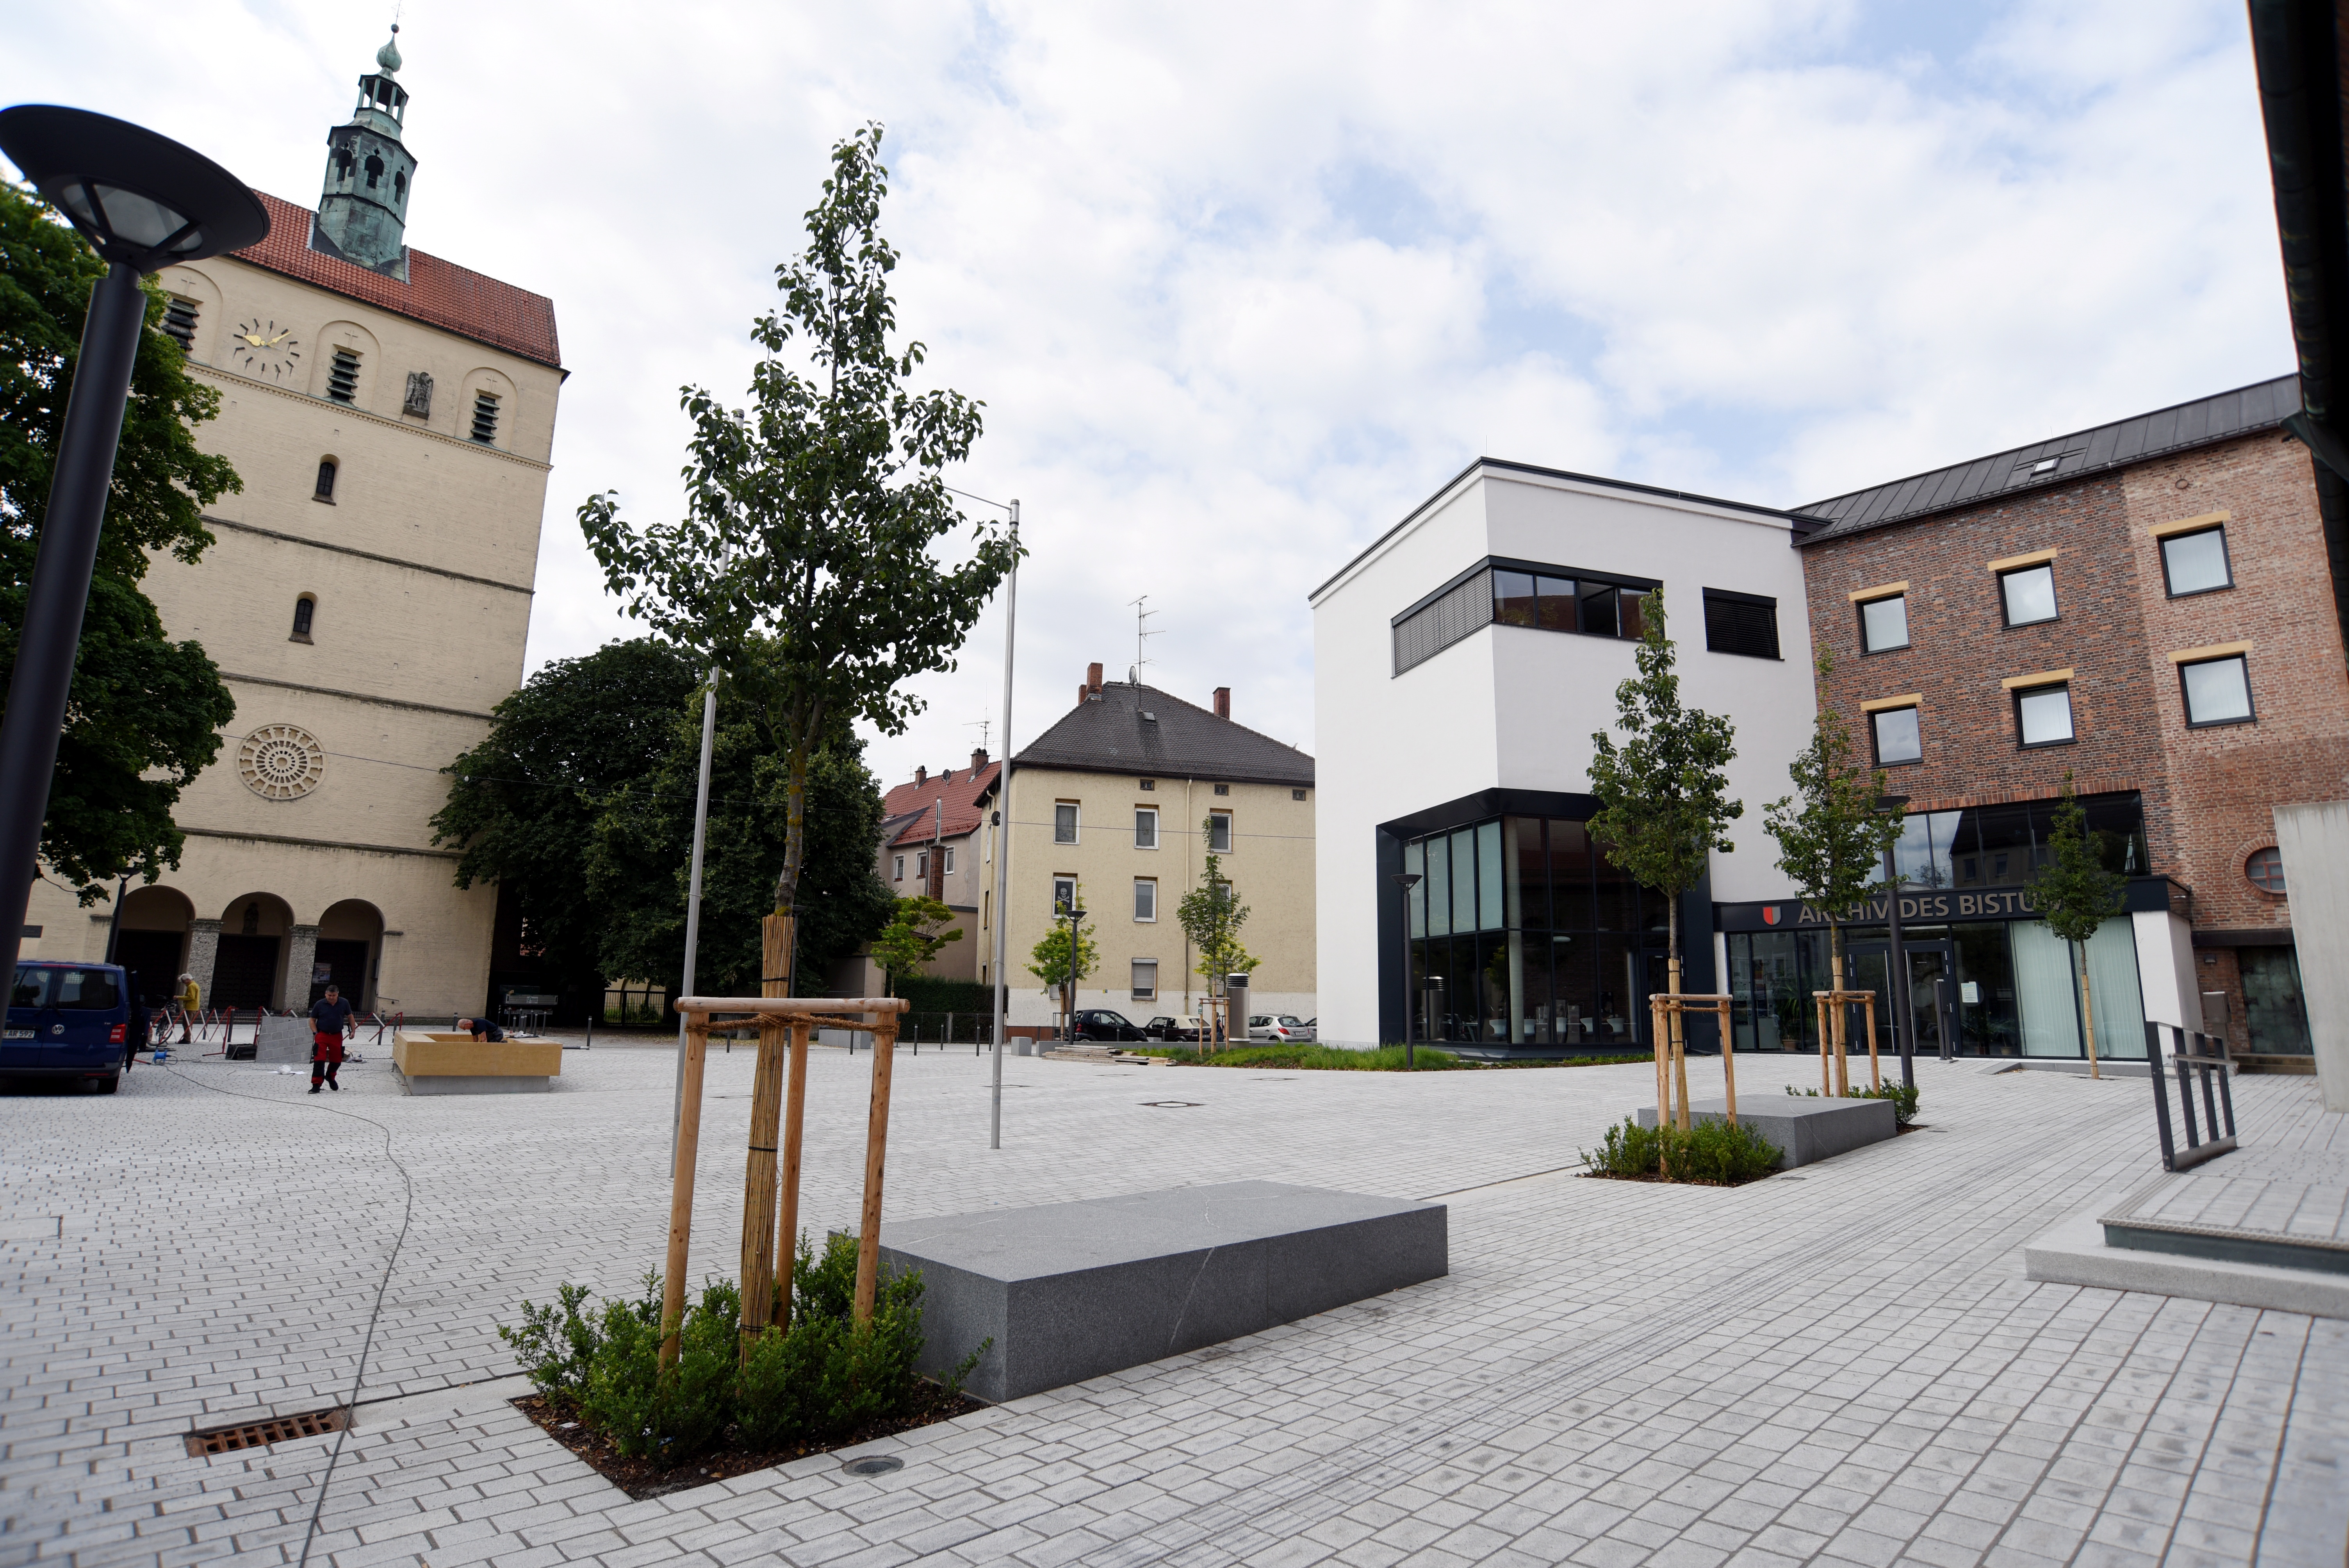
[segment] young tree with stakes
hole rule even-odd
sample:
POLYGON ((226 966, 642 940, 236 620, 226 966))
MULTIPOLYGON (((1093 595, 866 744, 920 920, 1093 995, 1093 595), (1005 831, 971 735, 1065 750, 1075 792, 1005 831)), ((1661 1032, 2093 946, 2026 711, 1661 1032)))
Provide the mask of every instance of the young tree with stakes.
MULTIPOLYGON (((1765 807, 1765 827, 1780 847, 1778 863, 1808 904, 1825 916, 1830 925, 1831 987, 1839 992, 1845 987, 1845 925, 1855 907, 1883 885, 1882 859, 1901 835, 1901 819, 1876 809, 1886 789, 1885 773, 1860 766, 1849 727, 1832 704, 1820 705, 1812 739, 1788 768, 1796 793, 1765 807)), ((1815 665, 1823 692, 1835 667, 1831 649, 1820 647, 1815 665)))
POLYGON ((2050 860, 2036 869, 2027 890, 2044 923, 2069 946, 2078 980, 2091 1077, 2100 1078, 2089 980, 2084 947, 2106 920, 2120 910, 2127 879, 2104 866, 2086 827, 2085 814, 2077 799, 2072 771, 2065 771, 2048 842, 2050 860))
POLYGON ((890 980, 892 995, 896 983, 905 976, 916 974, 948 944, 963 939, 963 930, 954 927, 955 913, 943 902, 926 895, 897 898, 891 922, 871 944, 872 957, 881 963, 890 980))
POLYGON ((1028 971, 1040 981, 1047 995, 1057 992, 1061 995, 1065 1034, 1071 1032, 1075 987, 1092 973, 1098 962, 1098 948, 1093 936, 1083 931, 1078 917, 1083 910, 1081 882, 1071 894, 1071 902, 1059 912, 1059 919, 1031 950, 1028 971))
MULTIPOLYGON (((1203 882, 1179 902, 1176 913, 1186 938, 1197 955, 1196 971, 1207 980, 1211 1016, 1216 999, 1223 995, 1223 982, 1232 973, 1251 974, 1262 960, 1242 946, 1239 934, 1250 913, 1249 906, 1238 902, 1235 889, 1220 870, 1220 857, 1211 852, 1206 856, 1203 882)), ((1245 1038, 1245 1020, 1237 1036, 1226 1017, 1225 1033, 1228 1041, 1245 1038)), ((1213 841, 1213 815, 1202 821, 1205 841, 1213 841)), ((1202 1038, 1202 1048, 1212 1048, 1212 1039, 1202 1038)))
MULTIPOLYGON (((1743 815, 1744 804, 1729 797, 1725 766, 1735 756, 1732 721, 1682 704, 1674 645, 1667 635, 1664 595, 1660 586, 1645 598, 1643 629, 1636 657, 1639 675, 1617 686, 1618 726, 1628 737, 1619 747, 1606 731, 1595 733, 1588 775, 1600 805, 1588 830, 1638 882, 1667 899, 1669 992, 1677 996, 1683 987, 1680 897, 1703 875, 1710 853, 1733 851, 1726 825, 1743 815)), ((1683 1031, 1677 1009, 1671 1016, 1671 1040, 1678 1057, 1683 1031)), ((1677 1088, 1685 1117, 1685 1062, 1677 1088)))
POLYGON ((777 916, 794 917, 804 856, 808 761, 833 727, 861 718, 885 735, 901 734, 924 704, 901 687, 913 676, 956 667, 955 654, 1012 563, 1016 545, 993 523, 967 521, 951 500, 940 469, 968 458, 981 430, 981 404, 949 389, 916 393, 907 386, 926 354, 919 342, 892 347, 896 317, 887 283, 898 257, 877 228, 888 173, 878 160, 884 128, 871 124, 835 145, 821 200, 806 215, 808 250, 775 269, 784 304, 757 320, 752 335, 766 354, 750 377, 750 408, 730 408, 705 388, 683 387, 681 404, 692 420, 684 520, 640 526, 623 521, 615 491, 590 497, 578 512, 584 532, 629 614, 718 666, 743 695, 764 705, 785 749, 790 782, 790 837, 772 899, 777 916), (961 563, 948 566, 930 547, 968 526, 972 532, 961 563), (767 657, 750 657, 750 644, 761 634, 773 640, 767 657), (783 356, 798 348, 812 366, 804 373, 783 356))

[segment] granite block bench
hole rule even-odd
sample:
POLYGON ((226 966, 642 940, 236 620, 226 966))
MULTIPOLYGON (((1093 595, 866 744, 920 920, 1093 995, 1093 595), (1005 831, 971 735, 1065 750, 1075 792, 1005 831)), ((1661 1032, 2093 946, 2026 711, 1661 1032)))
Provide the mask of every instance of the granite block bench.
POLYGON ((1244 1181, 1047 1205, 888 1222, 881 1229, 881 1259, 891 1270, 920 1269, 925 1276, 923 1372, 942 1375, 987 1338, 994 1341, 966 1385, 979 1398, 996 1403, 1190 1351, 1446 1274, 1448 1212, 1444 1206, 1262 1181, 1244 1181))
POLYGON ((555 1041, 476 1041, 469 1032, 402 1031, 394 1037, 393 1060, 409 1094, 479 1094, 550 1091, 562 1066, 562 1046, 555 1041))
MULTIPOLYGON (((1898 1130, 1894 1104, 1888 1100, 1780 1095, 1774 1098, 1764 1095, 1742 1098, 1737 1116, 1739 1126, 1752 1129, 1782 1151, 1778 1169, 1793 1169, 1894 1137, 1898 1130)), ((1725 1120, 1726 1099, 1690 1101, 1692 1122, 1725 1120)), ((1651 1105, 1638 1111, 1639 1126, 1653 1128, 1658 1113, 1651 1105)))

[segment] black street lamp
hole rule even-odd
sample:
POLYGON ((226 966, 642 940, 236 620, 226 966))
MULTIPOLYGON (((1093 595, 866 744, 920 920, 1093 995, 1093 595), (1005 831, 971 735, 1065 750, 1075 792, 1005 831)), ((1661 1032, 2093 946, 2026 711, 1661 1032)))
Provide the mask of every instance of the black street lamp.
POLYGON ((139 280, 163 266, 252 246, 270 231, 266 211, 243 182, 191 150, 142 128, 98 114, 57 106, 21 105, 0 110, 0 149, 45 198, 58 207, 110 266, 92 294, 57 449, 47 509, 0 734, 0 975, 14 975, 83 619, 147 301, 139 280))
POLYGON ((1073 1015, 1079 975, 1078 967, 1081 936, 1081 923, 1087 914, 1085 911, 1072 905, 1069 911, 1070 931, 1066 986, 1067 1002, 1064 1010, 1064 1038, 1073 1041, 1073 1015))
MULTIPOLYGON (((1904 1088, 1914 1088, 1914 1022, 1900 923, 1900 881, 1892 847, 1883 851, 1888 892, 1888 997, 1904 1088)), ((1909 797, 1889 793, 1876 799, 1876 809, 1889 815, 1903 815, 1909 797)))
POLYGON ((1403 943, 1403 964, 1402 972, 1405 992, 1405 1039, 1407 1068, 1415 1069, 1415 1060, 1412 1014, 1416 1004, 1412 983, 1411 902, 1413 890, 1423 878, 1421 872, 1392 873, 1392 879, 1403 892, 1403 916, 1402 928, 1403 943))

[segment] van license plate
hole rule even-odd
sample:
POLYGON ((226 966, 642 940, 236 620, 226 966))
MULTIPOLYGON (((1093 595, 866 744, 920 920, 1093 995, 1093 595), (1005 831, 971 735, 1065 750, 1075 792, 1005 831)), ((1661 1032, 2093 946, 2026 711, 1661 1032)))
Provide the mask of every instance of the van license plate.
POLYGON ((30 1040, 36 1037, 36 1031, 30 1029, 5 1029, 5 1034, 0 1037, 9 1040, 23 1039, 30 1040))

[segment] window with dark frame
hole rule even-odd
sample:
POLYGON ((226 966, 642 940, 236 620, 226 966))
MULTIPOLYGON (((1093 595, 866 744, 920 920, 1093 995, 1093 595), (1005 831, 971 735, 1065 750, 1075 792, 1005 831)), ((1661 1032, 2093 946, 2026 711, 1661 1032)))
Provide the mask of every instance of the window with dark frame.
POLYGON ((1876 710, 1870 717, 1877 765, 1885 767, 1922 762, 1920 707, 1910 706, 1876 710))
POLYGON ((2005 626, 2016 627, 2057 620, 2059 614, 2052 563, 2044 562, 1999 573, 1999 580, 2005 626))
POLYGON ((2071 743, 2075 738, 2074 720, 2068 684, 2018 688, 2014 693, 2019 746, 2027 748, 2071 743))
POLYGON ((1653 583, 1609 577, 1600 578, 1526 563, 1489 561, 1433 597, 1396 617, 1392 624, 1393 673, 1398 676, 1487 625, 1497 624, 1546 631, 1637 639, 1644 628, 1644 604, 1653 583))
POLYGON ((2262 892, 2276 896, 2284 896, 2287 891, 2284 870, 2279 849, 2271 845, 2253 851, 2245 862, 2245 873, 2249 881, 2262 892))
POLYGON ((329 373, 328 396, 330 399, 346 404, 354 404, 361 357, 349 348, 337 347, 332 351, 332 360, 329 373))
POLYGON ((1907 593, 1903 593, 1861 602, 1858 606, 1862 653, 1870 654, 1909 647, 1910 641, 1906 607, 1907 593))
POLYGON ((1073 909, 1077 885, 1075 877, 1056 875, 1053 880, 1053 904, 1055 915, 1065 916, 1073 909))
POLYGON ((2187 724, 2193 728, 2254 722, 2255 715, 2248 679, 2247 656, 2240 653, 2215 658, 2181 663, 2179 669, 2187 724))
POLYGON ((1227 797, 1230 792, 1230 785, 1226 783, 1219 783, 1213 786, 1213 793, 1219 797, 1227 797))
POLYGON ((1780 658, 1775 598, 1708 588, 1702 590, 1707 651, 1775 660, 1780 658))
POLYGON ((2173 598, 2217 591, 2233 586, 2224 523, 2204 529, 2170 535, 2159 541, 2168 595, 2173 598))
POLYGON ((1305 801, 1308 798, 1308 793, 1305 789, 1291 789, 1292 800, 1299 801, 1305 801))
POLYGON ((318 466, 313 500, 330 504, 334 504, 338 466, 335 459, 322 459, 318 466))
POLYGON ((295 609, 292 633, 289 640, 311 642, 316 603, 315 596, 305 594, 297 598, 295 609))

